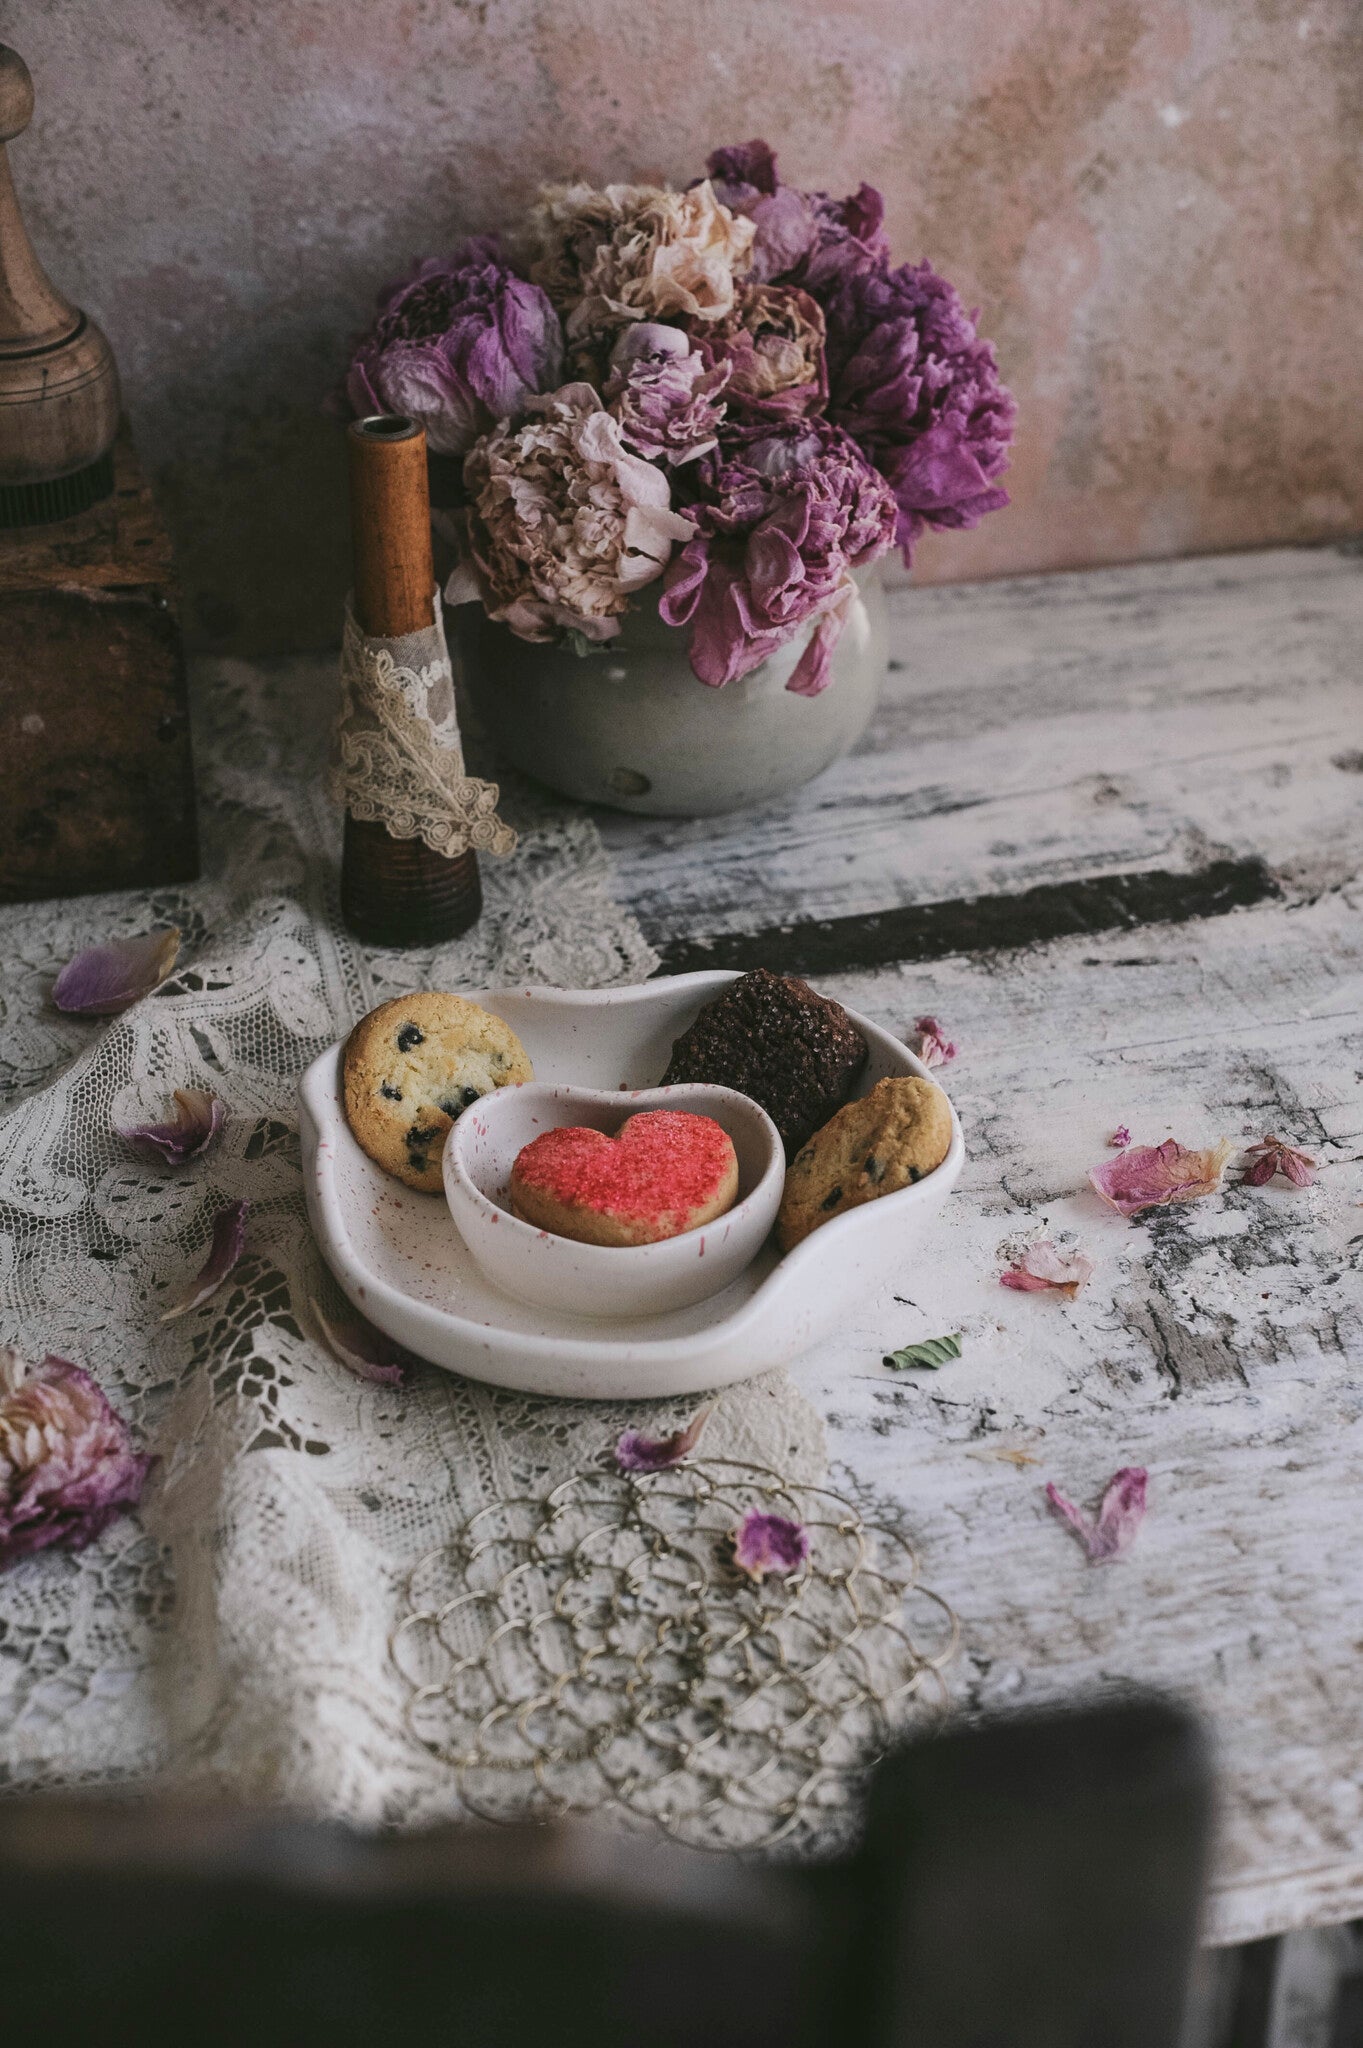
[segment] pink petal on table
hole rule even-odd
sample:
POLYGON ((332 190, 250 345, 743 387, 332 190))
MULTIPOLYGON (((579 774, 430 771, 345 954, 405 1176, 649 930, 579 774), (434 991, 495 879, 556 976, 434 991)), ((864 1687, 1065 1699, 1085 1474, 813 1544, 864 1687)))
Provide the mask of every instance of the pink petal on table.
POLYGON ((789 1518, 752 1509, 747 1512, 733 1533, 734 1560, 739 1569, 757 1582, 768 1575, 785 1576, 800 1570, 808 1560, 810 1549, 808 1532, 802 1524, 789 1518))
POLYGON ((177 1168, 205 1152, 223 1126, 227 1108, 210 1090, 196 1089, 175 1089, 176 1117, 172 1122, 131 1126, 114 1126, 116 1133, 143 1156, 158 1164, 177 1168))
POLYGON ((312 1298, 310 1306, 326 1346, 337 1361, 358 1378, 372 1384, 402 1385, 405 1367, 411 1356, 358 1316, 341 1323, 333 1323, 325 1314, 316 1300, 312 1298))
POLYGON ((687 1425, 665 1438, 650 1438, 635 1429, 627 1429, 620 1435, 614 1450, 615 1462, 620 1470, 630 1472, 650 1472, 668 1468, 679 1463, 694 1449, 713 1410, 709 1405, 699 1411, 687 1425))
POLYGON ((1102 1199, 1128 1217, 1146 1208, 1190 1200, 1215 1192, 1220 1187, 1225 1164, 1234 1148, 1226 1139, 1203 1150, 1187 1149, 1171 1138, 1158 1147, 1133 1147, 1091 1169, 1087 1178, 1102 1199))
POLYGON ((207 1260, 180 1300, 164 1313, 159 1320, 166 1322, 185 1315, 211 1297, 231 1273, 238 1261, 244 1248, 246 1220, 251 1205, 243 1199, 220 1211, 216 1219, 207 1260))
POLYGON ((79 953, 60 970, 52 990, 52 1003, 66 1013, 85 1015, 116 1015, 153 991, 169 975, 178 955, 181 933, 174 927, 133 938, 112 940, 79 953))
POLYGON ((1109 1148, 1123 1150, 1131 1145, 1131 1133, 1128 1125, 1122 1124, 1115 1129, 1108 1141, 1109 1148))
POLYGON ((1314 1183, 1317 1162, 1310 1156, 1271 1135, 1267 1135, 1248 1149, 1251 1163, 1243 1176, 1245 1183, 1254 1186, 1263 1185, 1280 1173, 1298 1188, 1314 1183))
POLYGON ((1050 1240, 1043 1238, 1028 1246, 1014 1265, 1000 1275, 1000 1285, 1021 1291, 1058 1290, 1074 1298, 1090 1278, 1094 1270, 1093 1261, 1080 1251, 1064 1253, 1050 1240))
POLYGON ((39 1364, 29 1365, 12 1346, 0 1346, 0 1568, 55 1545, 78 1551, 91 1542, 118 1513, 137 1504, 154 1458, 134 1451, 127 1427, 90 1375, 71 1362, 49 1353, 39 1364))
POLYGON ((1084 1547, 1090 1563, 1108 1562, 1131 1546, 1143 1520, 1147 1504, 1147 1469, 1139 1467, 1122 1467, 1114 1474, 1105 1490, 1096 1520, 1092 1519, 1059 1492, 1053 1483, 1046 1485, 1046 1497, 1053 1510, 1064 1520, 1084 1547))
POLYGON ((915 1048, 918 1056, 928 1068, 948 1063, 955 1058, 957 1051, 955 1043, 947 1040, 937 1019, 931 1016, 921 1016, 915 1022, 917 1041, 915 1048))

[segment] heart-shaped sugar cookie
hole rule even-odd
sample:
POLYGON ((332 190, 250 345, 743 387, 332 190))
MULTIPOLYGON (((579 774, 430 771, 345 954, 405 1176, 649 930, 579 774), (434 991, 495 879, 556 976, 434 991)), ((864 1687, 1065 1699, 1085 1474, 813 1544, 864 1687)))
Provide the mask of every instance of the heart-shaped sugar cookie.
POLYGON ((534 1226, 582 1242, 611 1246, 641 1245, 669 1239, 707 1223, 733 1206, 739 1186, 738 1164, 731 1138, 714 1119, 682 1110, 655 1110, 629 1116, 614 1137, 588 1126, 550 1128, 520 1150, 511 1172, 510 1190, 513 1213, 534 1226))

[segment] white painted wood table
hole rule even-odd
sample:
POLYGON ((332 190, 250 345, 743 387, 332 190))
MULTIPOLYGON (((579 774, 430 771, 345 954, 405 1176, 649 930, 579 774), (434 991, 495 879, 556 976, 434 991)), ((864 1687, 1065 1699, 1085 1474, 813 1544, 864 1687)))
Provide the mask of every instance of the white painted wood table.
POLYGON ((618 884, 669 965, 766 963, 798 970, 897 1030, 934 1011, 961 1048, 945 1078, 964 1119, 970 1163, 932 1238, 844 1333, 796 1367, 798 1382, 827 1416, 834 1459, 900 1505, 933 1584, 963 1617, 958 1693, 979 1706, 1056 1699, 1096 1685, 1148 1679, 1192 1697, 1212 1720, 1224 1806, 1207 1936, 1224 1944, 1363 1914, 1363 666, 1363 560, 1348 551, 1290 551, 900 594, 893 599, 895 664, 884 704, 864 747, 805 791, 737 819, 661 823, 601 816, 618 884), (1087 1190, 1085 1176, 1122 1122, 1143 1142, 1277 1134, 1319 1157, 1317 1186, 1241 1188, 1128 1225, 1087 1190), (1091 1504, 1115 1467, 1147 1465, 1152 1507, 1130 1555, 1095 1569, 1045 1507, 1044 1480, 1091 1504), (1041 1229, 1074 1233, 1098 1264, 1079 1300, 1001 1290, 1006 1245, 1041 1229), (960 1330, 965 1355, 937 1373, 886 1370, 891 1345, 960 1330))

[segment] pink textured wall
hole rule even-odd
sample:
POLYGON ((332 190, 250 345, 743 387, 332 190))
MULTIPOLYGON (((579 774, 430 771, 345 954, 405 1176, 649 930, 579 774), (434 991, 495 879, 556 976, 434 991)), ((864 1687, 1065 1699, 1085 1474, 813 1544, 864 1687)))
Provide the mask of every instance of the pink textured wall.
POLYGON ((765 133, 792 179, 844 190, 865 176, 885 190, 896 253, 934 259, 979 306, 1022 404, 1010 507, 970 535, 923 545, 922 577, 964 577, 1355 532, 1363 523, 1363 22, 1358 0, 697 0, 118 0, 10 0, 0 30, 29 60, 40 95, 35 128, 10 153, 35 236, 56 278, 104 321, 120 356, 136 425, 171 507, 200 637, 250 646, 315 643, 332 635, 344 572, 344 511, 337 445, 315 408, 379 279, 467 230, 501 222, 548 176, 694 175, 710 145, 765 133))

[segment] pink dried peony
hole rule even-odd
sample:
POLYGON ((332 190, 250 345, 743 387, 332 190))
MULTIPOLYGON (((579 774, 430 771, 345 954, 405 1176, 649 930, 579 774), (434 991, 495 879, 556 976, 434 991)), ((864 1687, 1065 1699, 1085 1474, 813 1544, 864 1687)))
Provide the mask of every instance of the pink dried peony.
POLYGON ((544 188, 530 219, 535 251, 530 273, 565 315, 568 335, 574 341, 607 333, 640 319, 657 320, 684 315, 703 322, 723 317, 734 303, 734 279, 748 270, 754 233, 753 224, 721 205, 707 180, 682 193, 656 186, 611 185, 599 190, 584 184, 544 188))
POLYGON ((1000 1285, 1019 1291, 1055 1290, 1074 1298, 1088 1282, 1094 1270, 1093 1261, 1080 1251, 1062 1252, 1050 1239, 1042 1238, 1029 1245, 1011 1267, 1000 1275, 1000 1285))
POLYGON ((603 393, 627 446, 643 457, 677 466, 694 460, 716 448, 718 427, 725 417, 724 389, 729 378, 728 366, 708 367, 705 357, 679 328, 652 322, 638 322, 622 330, 611 354, 610 371, 603 393))
POLYGON ((1106 1563, 1129 1548, 1139 1530, 1146 1512, 1148 1472, 1142 1467, 1123 1467, 1114 1474, 1105 1490, 1096 1520, 1091 1518, 1068 1499, 1050 1482, 1045 1489, 1049 1505, 1069 1527, 1084 1547, 1090 1563, 1106 1563))
POLYGON ((1304 1187, 1314 1183, 1317 1162, 1310 1156, 1269 1134, 1248 1149, 1250 1161, 1243 1178, 1246 1184, 1253 1186, 1264 1185, 1279 1173, 1297 1187, 1304 1187))
POLYGON ((698 336, 707 362, 728 367, 726 398, 731 417, 755 423, 777 422, 822 409, 827 397, 824 315, 808 293, 789 285, 758 284, 741 286, 732 311, 698 336))
POLYGON ((824 306, 828 325, 829 415, 850 433, 891 483, 899 509, 898 540, 907 566, 914 542, 926 527, 964 530, 1009 501, 997 480, 1005 468, 1016 415, 1015 401, 1001 382, 992 345, 982 339, 954 289, 926 263, 893 270, 846 259, 809 287, 824 306))
POLYGON ((761 1581, 766 1575, 788 1576, 802 1569, 810 1554, 810 1539, 804 1525, 789 1518, 752 1509, 747 1512, 733 1533, 734 1561, 740 1571, 755 1581, 761 1581))
POLYGON ((717 688, 747 673, 812 622, 815 627, 786 687, 798 694, 815 695, 827 684, 832 653, 857 593, 850 571, 873 560, 892 546, 896 509, 887 487, 846 435, 813 417, 702 462, 698 499, 690 508, 697 530, 672 564, 658 610, 668 624, 692 624, 691 665, 699 680, 717 688))
POLYGON ((1133 1147, 1091 1169, 1087 1178, 1103 1200, 1129 1217, 1149 1207, 1191 1200, 1214 1192, 1220 1187, 1225 1165, 1234 1147, 1224 1140, 1205 1150, 1189 1150, 1170 1138, 1158 1147, 1133 1147))
POLYGON ((466 241, 448 258, 423 261, 409 279, 385 293, 375 325, 357 351, 347 379, 347 397, 357 415, 387 412, 412 416, 425 426, 429 448, 439 454, 463 454, 495 421, 521 413, 531 395, 556 386, 562 374, 563 337, 558 317, 543 290, 515 275, 503 259, 497 237, 479 236, 466 241))
POLYGON ((527 641, 549 641, 566 629, 598 642, 615 637, 632 593, 662 574, 675 543, 691 539, 694 524, 671 509, 669 484, 662 470, 627 450, 619 423, 590 385, 577 382, 529 403, 529 417, 516 429, 504 422, 470 451, 463 469, 468 498, 465 557, 446 588, 453 605, 481 596, 488 613, 527 641))
POLYGON ((90 1543, 119 1512, 138 1503, 153 1458, 132 1452, 127 1428, 88 1373, 70 1362, 50 1354, 37 1366, 27 1364, 13 1347, 0 1347, 0 1567, 57 1544, 77 1551, 90 1543))

